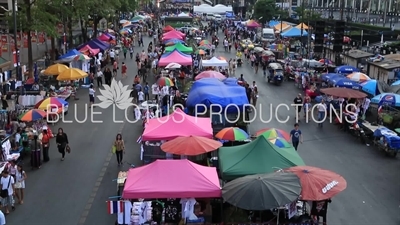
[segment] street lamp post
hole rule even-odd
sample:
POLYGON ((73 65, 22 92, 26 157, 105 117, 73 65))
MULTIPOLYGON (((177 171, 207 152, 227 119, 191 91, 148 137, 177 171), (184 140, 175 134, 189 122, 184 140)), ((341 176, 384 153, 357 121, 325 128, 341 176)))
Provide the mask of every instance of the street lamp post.
POLYGON ((22 78, 20 68, 20 63, 18 46, 17 39, 17 14, 16 16, 17 11, 16 0, 12 0, 12 10, 14 23, 13 25, 14 43, 15 54, 15 58, 16 76, 18 80, 22 80, 22 78))

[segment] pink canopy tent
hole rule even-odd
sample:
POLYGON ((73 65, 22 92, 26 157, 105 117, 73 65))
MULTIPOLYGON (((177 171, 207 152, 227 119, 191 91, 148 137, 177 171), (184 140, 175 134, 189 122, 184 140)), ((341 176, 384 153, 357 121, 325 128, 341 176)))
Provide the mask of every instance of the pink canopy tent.
POLYGON ((96 48, 96 49, 91 48, 89 45, 87 45, 85 46, 78 51, 80 52, 87 55, 97 55, 100 51, 101 50, 96 48))
POLYGON ((205 118, 193 117, 186 114, 180 109, 176 109, 174 112, 167 116, 159 118, 150 119, 146 125, 145 129, 142 136, 142 140, 145 141, 171 140, 177 137, 200 136, 200 137, 213 138, 213 131, 211 126, 211 122, 210 118, 205 118))
POLYGON ((175 34, 173 35, 177 34, 181 36, 182 37, 183 37, 187 36, 183 33, 177 30, 173 30, 168 32, 163 34, 163 38, 165 36, 175 34))
POLYGON ((253 20, 251 20, 245 25, 249 28, 254 28, 262 26, 261 25, 253 20))
POLYGON ((106 42, 108 42, 112 40, 112 37, 108 35, 105 33, 102 34, 102 35, 97 38, 100 40, 106 42))
POLYGON ((158 160, 148 165, 132 169, 129 170, 122 196, 125 199, 133 199, 144 198, 148 199, 163 198, 208 198, 221 197, 221 189, 216 169, 215 167, 207 167, 199 165, 185 159, 183 160, 158 160))
POLYGON ((185 66, 192 65, 192 58, 184 55, 178 52, 179 51, 174 51, 167 56, 165 57, 161 57, 158 63, 158 66, 166 66, 170 63, 172 62, 180 64, 185 66))
POLYGON ((183 40, 183 38, 180 34, 176 33, 175 34, 172 30, 171 32, 169 32, 164 35, 163 35, 162 39, 163 41, 172 39, 176 39, 183 40))

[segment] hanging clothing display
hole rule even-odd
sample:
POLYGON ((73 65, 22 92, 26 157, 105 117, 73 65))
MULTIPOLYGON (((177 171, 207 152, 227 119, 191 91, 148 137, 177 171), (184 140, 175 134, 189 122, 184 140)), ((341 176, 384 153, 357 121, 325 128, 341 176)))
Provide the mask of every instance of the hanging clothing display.
POLYGON ((124 204, 123 210, 124 212, 120 213, 119 212, 117 216, 118 218, 118 224, 131 224, 131 214, 133 205, 132 204, 130 201, 125 201, 124 204))
POLYGON ((189 220, 196 220, 198 219, 196 215, 194 213, 194 207, 197 202, 194 198, 188 198, 190 199, 184 198, 183 197, 180 201, 180 203, 182 206, 182 218, 189 220))
POLYGON ((171 223, 178 224, 181 218, 181 209, 180 204, 178 199, 170 198, 165 201, 165 222, 167 223, 171 223))
POLYGON ((18 103, 23 106, 33 106, 37 103, 43 99, 43 96, 39 95, 22 95, 18 97, 18 103))

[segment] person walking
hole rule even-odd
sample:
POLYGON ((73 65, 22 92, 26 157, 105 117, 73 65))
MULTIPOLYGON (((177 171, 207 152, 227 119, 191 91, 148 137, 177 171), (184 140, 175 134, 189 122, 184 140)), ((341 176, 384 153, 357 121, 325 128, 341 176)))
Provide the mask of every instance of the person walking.
POLYGON ((150 99, 149 95, 150 87, 147 81, 143 89, 145 100, 146 101, 150 99))
POLYGON ((116 139, 114 143, 115 151, 117 159, 117 161, 118 165, 122 165, 123 155, 125 152, 125 148, 123 139, 121 134, 117 134, 116 139))
POLYGON ((110 68, 107 67, 104 71, 105 83, 106 84, 110 86, 111 84, 112 77, 112 73, 110 69, 110 68))
POLYGON ((91 84, 89 88, 89 100, 90 104, 89 108, 90 106, 91 108, 94 103, 95 98, 94 100, 95 91, 93 87, 93 84, 91 84))
POLYGON ((303 138, 301 130, 299 128, 299 124, 297 123, 294 124, 294 129, 290 132, 290 136, 292 144, 295 150, 297 151, 299 143, 301 143, 303 142, 303 138))
POLYGON ((11 205, 11 208, 13 212, 15 210, 14 201, 14 193, 15 188, 14 186, 15 182, 14 178, 10 175, 9 174, 7 170, 3 170, 1 180, 0 178, 1 190, 0 196, 1 194, 3 211, 7 216, 10 212, 9 211, 9 205, 11 205))
POLYGON ((327 107, 324 100, 322 99, 320 103, 317 105, 318 113, 318 120, 317 122, 319 127, 323 127, 323 123, 326 118, 327 107))
POLYGON ((121 68, 122 78, 126 78, 127 76, 127 67, 125 63, 123 61, 122 64, 121 68))
POLYGON ((15 195, 17 199, 19 204, 23 204, 24 197, 25 181, 27 178, 26 172, 23 169, 22 165, 17 165, 16 181, 15 186, 15 195))
POLYGON ((43 127, 42 137, 41 141, 43 150, 43 160, 44 162, 48 162, 50 160, 49 157, 49 151, 51 135, 48 133, 47 126, 43 127))
POLYGON ((58 147, 59 154, 60 152, 62 157, 61 160, 62 161, 64 161, 65 157, 65 152, 68 145, 69 144, 67 134, 65 133, 64 132, 62 128, 59 128, 58 131, 56 138, 56 142, 58 147))
POLYGON ((103 84, 103 75, 104 75, 102 71, 101 72, 101 68, 98 68, 98 70, 96 74, 97 84, 99 89, 103 84))

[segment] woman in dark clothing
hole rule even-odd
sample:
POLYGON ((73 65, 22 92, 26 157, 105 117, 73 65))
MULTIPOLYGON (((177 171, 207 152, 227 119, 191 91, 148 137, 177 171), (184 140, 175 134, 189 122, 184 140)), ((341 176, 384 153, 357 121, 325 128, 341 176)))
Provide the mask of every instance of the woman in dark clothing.
POLYGON ((66 132, 65 134, 62 128, 59 128, 58 131, 58 133, 56 137, 56 141, 58 148, 58 150, 62 155, 61 161, 64 161, 65 155, 65 151, 68 144, 68 138, 66 132))
POLYGON ((110 86, 111 84, 112 77, 112 73, 110 69, 111 68, 106 68, 104 71, 105 83, 110 86))

